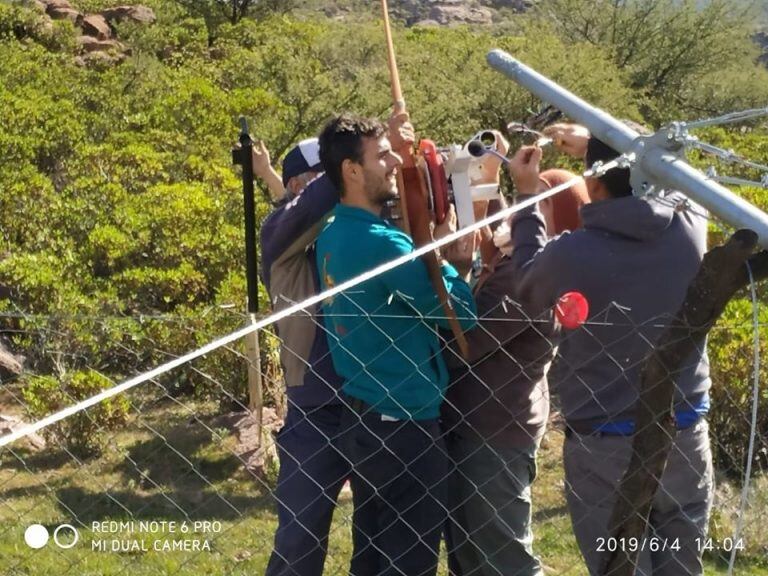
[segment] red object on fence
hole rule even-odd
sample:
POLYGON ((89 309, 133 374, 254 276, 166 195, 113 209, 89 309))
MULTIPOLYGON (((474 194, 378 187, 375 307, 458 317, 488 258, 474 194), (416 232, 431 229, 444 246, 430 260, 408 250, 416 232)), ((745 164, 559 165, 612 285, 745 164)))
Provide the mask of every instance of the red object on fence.
POLYGON ((579 327, 585 322, 588 316, 589 308, 588 302, 584 295, 578 292, 569 292, 562 295, 558 300, 555 306, 555 313, 556 317, 562 326, 566 329, 574 329, 579 327))

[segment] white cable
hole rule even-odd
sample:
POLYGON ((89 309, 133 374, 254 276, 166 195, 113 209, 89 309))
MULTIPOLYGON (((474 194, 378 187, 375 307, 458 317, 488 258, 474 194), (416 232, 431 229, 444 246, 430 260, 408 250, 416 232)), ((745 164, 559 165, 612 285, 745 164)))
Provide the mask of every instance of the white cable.
POLYGON ((750 284, 753 308, 754 336, 754 364, 752 405, 751 426, 744 483, 741 496, 739 515, 733 537, 728 569, 728 576, 733 574, 737 551, 740 547, 739 542, 743 528, 746 508, 748 503, 749 489, 755 441, 757 422, 759 399, 760 342, 758 305, 755 282, 749 262, 746 263, 751 285, 750 284))
MULTIPOLYGON (((358 276, 274 314, 216 340, 200 348, 82 401, 4 436, 0 437, 0 448, 28 435, 39 431, 68 417, 159 376, 186 363, 234 342, 253 332, 264 328, 282 319, 358 285, 438 248, 505 218, 569 188, 581 180, 583 176, 578 176, 566 182, 444 237, 417 249, 413 252, 376 267, 358 276)), ((615 160, 600 167, 601 173, 617 166, 619 161, 615 160)), ((584 175, 592 175, 594 171, 588 170, 584 175)))

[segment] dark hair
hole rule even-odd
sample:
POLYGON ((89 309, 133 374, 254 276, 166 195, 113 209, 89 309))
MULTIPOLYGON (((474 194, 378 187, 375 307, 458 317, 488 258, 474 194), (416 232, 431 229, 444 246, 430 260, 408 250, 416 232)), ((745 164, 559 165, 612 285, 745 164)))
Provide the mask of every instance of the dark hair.
MULTIPOLYGON (((630 170, 625 168, 623 169, 615 168, 610 170, 598 178, 604 185, 609 195, 614 198, 626 197, 632 195, 632 189, 630 181, 630 170)), ((595 137, 591 137, 588 142, 587 151, 585 159, 587 168, 591 168, 594 163, 599 161, 604 164, 620 156, 618 152, 595 137)))
POLYGON ((384 126, 378 119, 366 118, 352 114, 344 113, 330 120, 323 129, 319 137, 319 156, 327 176, 336 187, 343 193, 342 185, 341 168, 343 161, 349 159, 358 163, 362 163, 362 138, 378 138, 387 132, 384 126))

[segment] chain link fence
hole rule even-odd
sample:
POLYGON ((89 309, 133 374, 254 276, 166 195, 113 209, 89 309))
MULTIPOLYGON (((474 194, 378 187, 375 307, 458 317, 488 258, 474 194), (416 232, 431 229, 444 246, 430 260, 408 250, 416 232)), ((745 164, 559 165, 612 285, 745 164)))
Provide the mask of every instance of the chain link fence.
MULTIPOLYGON (((431 553, 439 574, 587 574, 579 543, 590 562, 618 549, 640 550, 640 573, 684 574, 694 561, 684 550, 702 552, 705 573, 763 574, 768 566, 768 542, 761 523, 768 506, 768 421, 764 383, 764 293, 758 286, 751 295, 738 294, 709 335, 710 408, 706 419, 690 418, 690 411, 704 408, 680 402, 675 440, 650 519, 654 530, 637 539, 614 538, 604 528, 620 495, 617 486, 631 456, 631 440, 624 416, 576 429, 573 413, 591 405, 615 414, 630 415, 644 362, 670 323, 670 316, 636 319, 619 298, 572 329, 559 328, 551 308, 535 314, 506 293, 482 310, 483 318, 470 335, 470 361, 463 360, 436 327, 442 312, 421 316, 418 323, 444 345, 441 356, 408 365, 408 353, 400 349, 399 370, 407 365, 408 381, 429 382, 430 371, 447 370, 434 394, 444 395, 439 424, 409 420, 341 391, 325 369, 304 366, 327 395, 327 406, 313 406, 292 391, 287 396, 278 354, 291 351, 270 325, 258 330, 263 394, 262 427, 248 405, 248 351, 239 337, 5 446, 0 451, 0 567, 3 574, 75 573, 80 574, 347 574, 407 574, 431 553), (568 351, 575 345, 586 351, 584 365, 570 365, 568 351), (589 372, 590 360, 601 361, 600 387, 589 372), (711 442, 713 463, 706 456, 707 438, 711 442)), ((0 319, 6 347, 25 355, 26 370, 17 375, 5 367, 0 399, 2 433, 7 434, 208 343, 211 334, 235 333, 250 321, 231 306, 218 306, 204 315, 141 317, 40 316, 10 309, 0 319)), ((354 314, 361 337, 399 319, 384 302, 375 312, 354 314)), ((297 312, 335 345, 329 318, 297 312)), ((374 384, 380 376, 369 367, 388 368, 375 356, 358 365, 374 384)), ((356 302, 355 290, 334 296, 356 302)))

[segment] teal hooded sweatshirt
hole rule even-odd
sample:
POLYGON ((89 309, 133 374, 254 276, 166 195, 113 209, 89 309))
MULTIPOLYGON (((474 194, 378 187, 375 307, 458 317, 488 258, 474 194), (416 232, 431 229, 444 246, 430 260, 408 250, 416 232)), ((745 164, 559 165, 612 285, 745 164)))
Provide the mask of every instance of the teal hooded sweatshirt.
MULTIPOLYGON (((449 328, 422 259, 416 258, 324 301, 323 309, 329 332, 329 346, 335 370, 345 379, 342 391, 371 405, 376 412, 397 419, 433 419, 438 417, 448 378, 436 328, 449 328)), ((322 290, 326 290, 385 263, 414 251, 414 244, 409 235, 364 209, 338 204, 317 240, 316 255, 322 290)), ((443 264, 441 269, 444 282, 463 330, 471 329, 476 321, 476 311, 470 288, 451 265, 443 264)))

